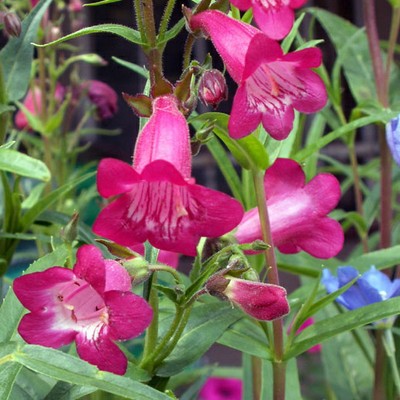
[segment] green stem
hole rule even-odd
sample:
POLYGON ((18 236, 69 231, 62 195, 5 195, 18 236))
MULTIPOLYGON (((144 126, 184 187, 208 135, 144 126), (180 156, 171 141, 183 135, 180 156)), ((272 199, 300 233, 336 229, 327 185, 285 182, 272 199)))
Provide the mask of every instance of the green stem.
POLYGON ((252 376, 253 382, 252 386, 253 396, 253 400, 261 400, 262 381, 260 371, 262 371, 262 361, 259 357, 251 356, 252 376))
POLYGON ((153 319, 146 333, 144 346, 143 357, 144 359, 148 357, 148 355, 152 353, 154 348, 156 347, 158 336, 158 320, 159 312, 158 295, 157 291, 153 287, 153 283, 157 282, 157 274, 158 273, 154 272, 148 282, 149 286, 149 296, 148 301, 153 310, 153 319))
POLYGON ((395 384, 397 396, 400 396, 400 376, 395 355, 395 350, 396 352, 393 335, 391 329, 385 329, 384 332, 383 342, 387 357, 388 357, 391 370, 394 384, 395 384))
POLYGON ((143 21, 143 17, 141 11, 141 0, 134 0, 133 4, 134 4, 135 15, 136 19, 136 25, 141 35, 141 38, 142 42, 146 43, 147 41, 146 35, 145 33, 143 21))
POLYGON ((170 274, 174 277, 176 283, 178 284, 182 283, 181 277, 180 276, 178 272, 173 268, 166 265, 160 264, 155 264, 157 265, 152 265, 150 268, 151 271, 161 271, 166 272, 170 274))
POLYGON ((159 40, 163 39, 167 30, 169 21, 173 11, 176 1, 177 0, 168 0, 167 4, 164 10, 164 11, 160 25, 159 32, 159 40))
MULTIPOLYGON (((262 234, 262 240, 270 245, 270 248, 266 249, 264 253, 267 265, 267 272, 268 282, 272 284, 279 285, 279 277, 273 242, 271 232, 270 223, 267 206, 264 184, 263 172, 256 170, 252 171, 261 228, 262 234)), ((273 338, 274 345, 273 349, 274 353, 273 370, 274 380, 273 384, 274 400, 285 400, 285 363, 282 362, 283 356, 283 323, 282 318, 272 321, 273 329, 273 338)))
POLYGON ((385 388, 384 369, 385 371, 385 350, 383 344, 383 332, 379 330, 376 333, 376 340, 375 371, 374 381, 373 396, 373 400, 381 400, 386 397, 385 388))
MULTIPOLYGON (((4 75, 2 65, 0 62, 0 105, 7 105, 7 98, 6 85, 4 79, 4 75)), ((0 145, 4 143, 7 130, 8 112, 7 112, 0 114, 0 145)))
POLYGON ((183 70, 186 70, 189 66, 191 58, 191 54, 192 50, 195 40, 195 36, 189 33, 187 37, 184 45, 183 58, 183 70))
POLYGON ((149 370, 153 370, 171 353, 179 339, 184 329, 189 318, 192 306, 187 304, 185 308, 181 306, 177 306, 176 313, 172 322, 168 330, 159 344, 153 348, 154 350, 150 353, 145 356, 141 362, 140 367, 149 370))

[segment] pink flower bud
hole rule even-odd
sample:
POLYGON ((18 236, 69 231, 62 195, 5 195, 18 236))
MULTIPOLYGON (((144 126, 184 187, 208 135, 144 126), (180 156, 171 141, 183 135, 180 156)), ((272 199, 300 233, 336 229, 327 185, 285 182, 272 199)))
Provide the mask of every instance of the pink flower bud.
POLYGON ((213 69, 205 72, 202 76, 200 80, 199 87, 199 97, 205 105, 210 105, 216 108, 220 102, 227 99, 228 95, 228 90, 224 76, 219 70, 213 69))
POLYGON ((207 287, 212 294, 218 297, 228 299, 252 317, 261 320, 273 320, 281 317, 285 315, 289 312, 289 306, 286 295, 286 290, 280 286, 259 282, 249 281, 232 277, 227 278, 217 275, 207 283, 207 287))
POLYGON ((72 12, 76 12, 74 13, 80 12, 83 8, 83 4, 82 6, 81 0, 70 0, 68 7, 68 9, 72 12))
POLYGON ((4 16, 4 26, 6 34, 11 37, 19 37, 21 33, 21 22, 18 16, 14 13, 10 12, 11 13, 6 13, 4 16))
POLYGON ((84 83, 84 88, 87 89, 87 93, 90 100, 97 108, 97 114, 100 120, 102 120, 110 118, 116 113, 118 108, 117 104, 118 98, 116 92, 107 84, 103 82, 96 80, 91 80, 84 83))

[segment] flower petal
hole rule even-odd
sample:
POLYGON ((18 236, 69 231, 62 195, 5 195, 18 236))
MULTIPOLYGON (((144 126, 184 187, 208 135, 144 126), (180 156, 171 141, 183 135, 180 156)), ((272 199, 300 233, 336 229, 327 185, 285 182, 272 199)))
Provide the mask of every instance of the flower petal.
POLYGON ((293 25, 294 19, 294 11, 290 7, 283 5, 275 7, 271 6, 266 8, 262 2, 254 1, 253 6, 253 12, 255 21, 262 31, 269 37, 275 40, 283 39, 290 31, 293 25))
POLYGON ((116 340, 127 340, 138 336, 143 333, 145 329, 149 326, 153 317, 153 310, 144 299, 132 293, 128 292, 111 291, 105 293, 105 301, 109 311, 109 338, 116 340))
POLYGON ((69 269, 60 267, 54 267, 44 271, 27 274, 16 278, 13 283, 13 289, 16 295, 23 306, 31 311, 40 311, 44 308, 51 307, 56 304, 57 291, 57 287, 72 281, 75 277, 74 273, 69 269))
POLYGON ((131 279, 126 269, 122 267, 119 263, 113 260, 104 260, 105 266, 105 271, 106 275, 104 292, 115 290, 126 292, 130 291, 132 286, 131 283, 131 279))
POLYGON ((105 280, 106 276, 104 259, 100 250, 96 246, 92 245, 83 245, 78 249, 77 253, 77 257, 76 263, 73 269, 74 273, 80 278, 87 282, 101 295, 103 294, 105 287, 105 280))
POLYGON ((132 186, 139 181, 139 176, 135 170, 128 164, 119 160, 110 158, 105 158, 100 161, 97 174, 97 187, 98 191, 102 197, 106 198, 124 193, 130 190, 132 186))
POLYGON ((21 336, 27 343, 32 344, 40 345, 53 348, 59 348, 72 342, 76 336, 77 332, 71 328, 61 328, 55 323, 56 319, 56 310, 52 309, 47 309, 42 312, 31 313, 24 315, 18 327, 18 331, 21 336))
POLYGON ((262 113, 258 109, 251 106, 251 102, 249 101, 247 92, 246 85, 241 85, 236 92, 233 102, 232 108, 228 124, 229 135, 235 139, 239 139, 252 133, 259 125, 262 119, 262 113))
POLYGON ((86 332, 79 333, 76 337, 77 352, 80 357, 91 364, 96 366, 101 370, 111 372, 122 376, 126 372, 127 366, 127 359, 123 352, 118 347, 115 343, 113 343, 107 335, 107 327, 104 326, 96 338, 88 337, 86 332))

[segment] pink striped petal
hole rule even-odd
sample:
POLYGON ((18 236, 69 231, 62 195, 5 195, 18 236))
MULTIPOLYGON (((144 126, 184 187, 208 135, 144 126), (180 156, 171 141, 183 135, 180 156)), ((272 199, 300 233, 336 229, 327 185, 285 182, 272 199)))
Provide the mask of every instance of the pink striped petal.
POLYGON ((143 333, 145 329, 149 326, 153 317, 153 310, 144 299, 132 293, 128 292, 111 291, 105 293, 105 301, 108 308, 109 316, 109 337, 114 340, 127 340, 138 336, 143 333))
POLYGON ((276 40, 280 40, 287 36, 293 26, 294 20, 294 11, 290 7, 283 5, 276 7, 270 6, 266 8, 263 4, 255 0, 253 0, 253 13, 256 23, 265 34, 272 39, 276 40))
POLYGON ((122 376, 126 372, 127 366, 127 359, 123 352, 108 337, 107 326, 102 326, 94 337, 86 332, 79 333, 76 337, 77 352, 80 357, 91 364, 96 366, 101 370, 111 372, 122 376))
POLYGON ((93 231, 122 245, 129 246, 149 240, 152 245, 160 249, 193 256, 196 255, 196 246, 201 236, 214 237, 227 233, 238 224, 243 214, 242 207, 237 201, 222 193, 193 184, 184 180, 174 166, 165 161, 159 160, 151 163, 146 166, 141 176, 142 181, 133 188, 130 192, 123 195, 101 211, 94 224, 93 231))

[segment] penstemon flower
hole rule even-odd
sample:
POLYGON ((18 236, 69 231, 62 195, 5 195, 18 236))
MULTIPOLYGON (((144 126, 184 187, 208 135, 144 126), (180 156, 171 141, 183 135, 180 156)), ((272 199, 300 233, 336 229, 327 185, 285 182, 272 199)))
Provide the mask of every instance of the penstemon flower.
POLYGON ((101 211, 94 224, 92 231, 126 247, 147 241, 157 248, 192 256, 196 255, 196 246, 201 236, 218 237, 230 231, 238 225, 244 213, 240 203, 223 193, 197 185, 191 175, 191 156, 188 124, 177 107, 177 100, 171 95, 155 98, 153 106, 153 114, 138 137, 134 154, 133 167, 117 159, 105 159, 100 162, 97 180, 99 193, 104 197, 120 196, 101 211))
POLYGON ((230 0, 232 4, 242 10, 247 10, 252 7, 255 21, 260 28, 266 35, 272 39, 277 40, 283 39, 290 31, 294 22, 294 9, 301 7, 308 0, 230 0))
POLYGON ((346 285, 355 278, 359 277, 357 281, 348 289, 336 298, 336 301, 348 309, 352 310, 391 298, 400 296, 400 279, 390 280, 384 273, 379 271, 373 266, 366 272, 360 276, 359 272, 353 266, 343 266, 338 268, 337 273, 337 277, 333 276, 327 268, 323 270, 322 282, 325 286, 328 293, 331 293, 346 285))
POLYGON ((310 69, 320 66, 322 60, 320 50, 316 48, 308 48, 290 53, 284 54, 278 43, 267 37, 264 33, 249 25, 230 18, 221 12, 212 10, 203 12, 190 17, 190 26, 192 30, 201 29, 210 36, 213 43, 225 63, 227 70, 239 86, 234 98, 231 114, 228 125, 229 135, 236 139, 246 136, 256 129, 260 123, 271 136, 278 140, 286 139, 293 127, 294 109, 306 113, 312 113, 320 110, 325 106, 327 99, 325 87, 319 76, 310 69))
POLYGON ((112 117, 117 111, 118 107, 117 103, 118 99, 117 95, 114 89, 107 84, 103 82, 96 80, 90 80, 82 84, 82 89, 87 91, 87 95, 90 100, 96 107, 97 115, 100 120, 104 120, 112 117))
POLYGON ((236 378, 209 377, 206 382, 199 394, 200 396, 200 400, 242 400, 243 385, 241 380, 236 378))
MULTIPOLYGON (((273 244, 283 253, 292 254, 303 250, 317 258, 329 258, 335 256, 342 249, 344 238, 343 231, 340 224, 326 215, 335 208, 340 198, 340 186, 338 180, 331 174, 319 174, 306 184, 304 173, 299 164, 289 159, 277 159, 273 165, 266 171, 264 182, 270 221, 273 244)), ((249 243, 262 237, 258 213, 258 209, 254 208, 246 212, 243 219, 239 225, 235 235, 239 243, 249 243)))
POLYGON ((53 267, 44 271, 25 275, 14 280, 13 289, 19 300, 30 312, 23 317, 17 330, 26 342, 54 348, 58 348, 75 341, 78 354, 83 360, 95 365, 100 369, 122 375, 127 369, 127 358, 114 342, 131 339, 141 334, 151 322, 153 314, 152 310, 145 300, 131 292, 131 280, 126 270, 114 260, 104 260, 99 249, 92 245, 84 245, 77 251, 77 262, 72 270, 60 267, 53 267))

